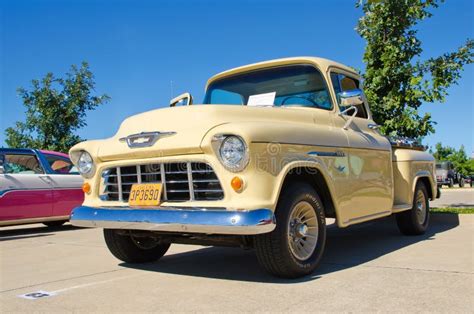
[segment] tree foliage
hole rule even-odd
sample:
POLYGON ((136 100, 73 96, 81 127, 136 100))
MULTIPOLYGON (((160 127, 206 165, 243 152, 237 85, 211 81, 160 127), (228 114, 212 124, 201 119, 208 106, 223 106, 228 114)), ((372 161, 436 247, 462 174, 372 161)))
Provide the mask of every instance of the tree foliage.
POLYGON ((457 170, 464 175, 467 175, 474 172, 474 160, 468 158, 467 154, 466 154, 464 146, 462 145, 459 150, 448 146, 443 146, 440 142, 435 145, 436 150, 433 155, 437 161, 451 161, 457 170))
POLYGON ((33 79, 31 91, 20 87, 18 92, 26 109, 26 120, 16 122, 14 127, 6 128, 6 142, 9 147, 16 148, 26 147, 31 148, 45 149, 66 152, 75 144, 82 140, 75 132, 82 127, 86 126, 86 112, 92 110, 110 99, 106 94, 97 96, 93 95, 95 86, 94 77, 87 63, 83 62, 80 67, 72 65, 69 72, 62 78, 55 77, 53 73, 48 73, 42 80, 33 79))
POLYGON ((422 103, 443 102, 448 94, 448 88, 459 80, 464 66, 473 62, 473 53, 474 41, 470 39, 455 51, 425 60, 420 60, 420 56, 423 50, 421 41, 417 37, 416 25, 421 21, 432 16, 430 9, 437 8, 442 0, 371 0, 358 2, 357 6, 362 7, 364 14, 359 20, 356 30, 367 42, 363 59, 366 64, 366 70, 363 75, 364 81, 364 89, 372 110, 374 120, 382 126, 381 131, 388 135, 394 135, 419 138, 434 132, 434 124, 429 113, 421 115, 419 109, 422 103))

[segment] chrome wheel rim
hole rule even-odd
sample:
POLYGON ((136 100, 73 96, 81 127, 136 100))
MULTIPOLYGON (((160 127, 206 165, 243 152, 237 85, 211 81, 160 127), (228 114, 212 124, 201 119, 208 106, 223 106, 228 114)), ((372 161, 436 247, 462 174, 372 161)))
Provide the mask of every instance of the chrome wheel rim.
POLYGON ((295 258, 302 261, 308 259, 313 253, 316 247, 318 240, 319 227, 316 212, 312 205, 305 201, 301 201, 294 206, 291 211, 288 227, 288 239, 290 250, 295 258))
POLYGON ((427 213, 426 203, 426 199, 424 193, 420 190, 417 192, 415 206, 415 211, 418 223, 422 226, 425 222, 427 213))

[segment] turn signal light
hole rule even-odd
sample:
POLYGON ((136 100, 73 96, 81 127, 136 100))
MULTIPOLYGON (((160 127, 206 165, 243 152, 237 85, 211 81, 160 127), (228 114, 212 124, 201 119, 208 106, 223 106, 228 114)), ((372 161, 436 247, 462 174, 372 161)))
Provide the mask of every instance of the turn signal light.
POLYGON ((82 186, 82 191, 87 194, 89 194, 91 190, 91 187, 89 183, 84 183, 82 186))
POLYGON ((231 181, 231 185, 234 190, 234 191, 239 192, 242 190, 244 184, 243 179, 238 176, 234 176, 231 181))

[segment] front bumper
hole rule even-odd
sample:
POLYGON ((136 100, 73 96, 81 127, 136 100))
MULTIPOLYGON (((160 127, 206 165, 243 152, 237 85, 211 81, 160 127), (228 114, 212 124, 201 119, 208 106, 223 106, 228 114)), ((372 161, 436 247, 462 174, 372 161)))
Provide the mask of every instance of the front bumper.
POLYGON ((71 215, 70 221, 74 226, 85 227, 98 227, 110 229, 116 229, 139 230, 173 232, 184 233, 198 233, 232 235, 253 235, 271 232, 275 227, 275 218, 273 212, 269 209, 258 209, 246 211, 240 211, 218 210, 210 208, 179 208, 159 207, 147 209, 135 209, 127 207, 111 208, 99 208, 82 206, 74 209, 71 215))

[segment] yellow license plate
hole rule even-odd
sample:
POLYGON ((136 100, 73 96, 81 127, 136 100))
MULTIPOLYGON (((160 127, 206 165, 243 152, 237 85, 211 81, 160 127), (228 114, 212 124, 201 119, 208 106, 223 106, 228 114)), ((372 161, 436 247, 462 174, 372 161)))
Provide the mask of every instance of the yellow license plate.
POLYGON ((129 199, 129 206, 156 206, 160 204, 162 189, 162 183, 151 183, 149 184, 133 184, 131 188, 129 199))

